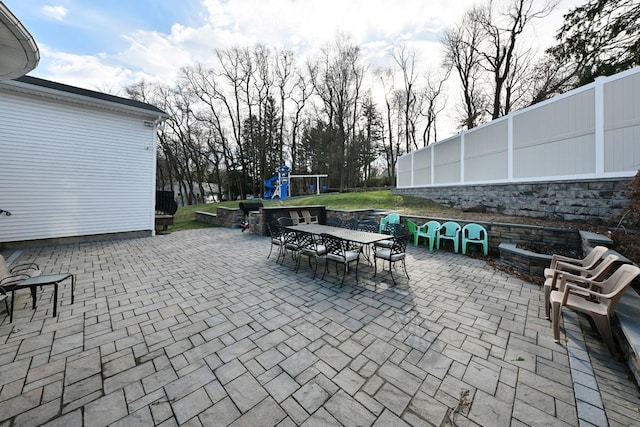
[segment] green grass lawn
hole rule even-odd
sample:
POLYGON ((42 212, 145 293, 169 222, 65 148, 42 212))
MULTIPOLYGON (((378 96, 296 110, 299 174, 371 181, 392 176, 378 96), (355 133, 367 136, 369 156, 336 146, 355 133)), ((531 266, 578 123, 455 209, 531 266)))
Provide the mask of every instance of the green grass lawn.
MULTIPOLYGON (((287 206, 323 205, 330 209, 352 210, 363 209, 394 210, 406 215, 427 215, 431 212, 456 212, 456 210, 445 207, 426 199, 392 194, 390 190, 375 191, 348 193, 336 193, 306 196, 290 198, 284 201, 274 200, 263 201, 265 206, 276 206, 280 205, 287 206)), ((210 225, 194 221, 195 211, 203 211, 215 213, 217 208, 221 206, 232 207, 238 207, 239 201, 203 204, 180 207, 174 218, 174 225, 170 227, 170 231, 174 231, 210 227, 210 225)))

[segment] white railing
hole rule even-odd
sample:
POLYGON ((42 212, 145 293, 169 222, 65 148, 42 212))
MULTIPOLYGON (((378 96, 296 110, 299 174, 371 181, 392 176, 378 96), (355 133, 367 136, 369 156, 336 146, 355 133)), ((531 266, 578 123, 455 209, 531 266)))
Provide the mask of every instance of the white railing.
POLYGON ((640 66, 613 76, 598 78, 595 82, 475 128, 400 157, 397 164, 397 188, 405 188, 431 186, 460 185, 629 177, 635 175, 640 167, 640 66))

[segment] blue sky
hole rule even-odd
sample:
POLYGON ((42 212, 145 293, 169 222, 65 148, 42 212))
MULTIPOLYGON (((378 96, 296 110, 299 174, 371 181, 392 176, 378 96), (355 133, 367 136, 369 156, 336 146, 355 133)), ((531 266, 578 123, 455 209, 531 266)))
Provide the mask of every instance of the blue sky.
POLYGON ((100 1, 80 0, 59 0, 53 1, 31 0, 2 0, 29 30, 38 43, 54 47, 58 50, 80 54, 93 54, 97 52, 115 52, 126 47, 128 41, 117 34, 129 34, 137 30, 158 31, 164 33, 170 33, 172 24, 179 22, 192 26, 202 25, 200 1, 194 0, 104 0, 100 1))

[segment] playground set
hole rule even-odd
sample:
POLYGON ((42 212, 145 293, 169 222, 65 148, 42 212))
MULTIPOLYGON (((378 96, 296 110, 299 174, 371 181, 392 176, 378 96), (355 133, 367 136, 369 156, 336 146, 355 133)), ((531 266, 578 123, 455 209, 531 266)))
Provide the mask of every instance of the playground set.
POLYGON ((263 195, 263 199, 273 199, 278 198, 282 201, 291 196, 290 179, 297 178, 316 178, 316 185, 311 184, 310 187, 311 191, 315 190, 318 195, 320 194, 320 190, 326 190, 326 186, 320 186, 320 178, 325 178, 329 176, 327 174, 295 175, 290 174, 291 170, 288 166, 283 164, 276 169, 276 175, 268 179, 264 182, 266 189, 263 195))

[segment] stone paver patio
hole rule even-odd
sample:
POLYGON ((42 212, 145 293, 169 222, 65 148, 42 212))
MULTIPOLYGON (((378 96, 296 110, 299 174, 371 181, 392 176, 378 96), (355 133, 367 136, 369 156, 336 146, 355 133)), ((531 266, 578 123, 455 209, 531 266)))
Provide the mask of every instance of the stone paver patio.
POLYGON ((401 426, 410 425, 519 426, 638 425, 638 388, 626 375, 623 365, 609 356, 605 347, 582 329, 589 326, 574 315, 565 316, 566 339, 562 346, 553 342, 549 322, 544 320, 541 288, 495 270, 481 260, 447 252, 408 247, 409 282, 398 269, 399 286, 393 288, 387 271, 372 279, 373 267, 361 263, 359 284, 350 274, 342 288, 334 269, 326 280, 312 279, 312 270, 304 267, 296 275, 289 257, 282 266, 267 258, 270 239, 234 230, 211 228, 148 238, 25 249, 17 262, 37 262, 45 273, 72 272, 78 276, 74 304, 70 306, 70 285, 62 288, 57 318, 51 318, 52 289, 40 290, 37 309, 33 312, 28 291, 18 293, 13 325, 1 308, 0 343, 0 427, 40 425, 57 426, 153 425, 232 426, 401 426))

